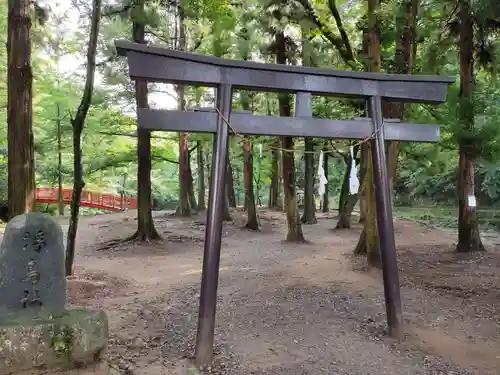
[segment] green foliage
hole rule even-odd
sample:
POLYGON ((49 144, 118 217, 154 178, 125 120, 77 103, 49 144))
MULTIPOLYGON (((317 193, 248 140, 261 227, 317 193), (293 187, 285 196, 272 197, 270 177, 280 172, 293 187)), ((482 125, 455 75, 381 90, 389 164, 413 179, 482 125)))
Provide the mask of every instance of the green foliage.
MULTIPOLYGON (((144 13, 130 0, 122 0, 105 6, 100 38, 97 88, 83 134, 83 158, 86 188, 135 196, 137 168, 134 88, 128 76, 125 59, 116 57, 113 45, 115 39, 131 38, 131 21, 145 23, 147 42, 178 48, 178 13, 184 14, 188 50, 222 57, 272 62, 273 37, 277 30, 286 32, 288 60, 299 65, 302 37, 308 38, 314 66, 339 68, 358 68, 365 57, 362 52, 362 32, 366 25, 366 1, 334 1, 357 61, 352 65, 346 64, 330 37, 339 37, 340 31, 328 0, 291 1, 273 0, 181 0, 180 5, 166 0, 147 0, 144 13)), ((459 119, 459 84, 450 86, 447 103, 438 107, 411 105, 407 111, 407 120, 418 123, 439 123, 443 125, 440 142, 436 144, 403 144, 393 198, 398 205, 455 205, 457 194, 458 140, 472 137, 478 159, 476 193, 480 206, 500 207, 500 125, 500 86, 495 74, 498 52, 493 47, 499 43, 499 8, 495 0, 474 1, 474 14, 477 25, 476 46, 477 71, 473 101, 475 123, 472 131, 465 130, 459 119)), ((81 74, 87 37, 88 1, 80 0, 78 17, 69 18, 71 13, 52 8, 44 25, 37 25, 33 57, 34 77, 34 126, 37 186, 56 186, 60 171, 66 187, 72 183, 72 158, 71 119, 80 100, 83 84, 81 74), (58 165, 57 121, 61 124, 61 144, 62 166, 58 165), (65 66, 65 61, 72 61, 73 67, 65 66)), ((415 72, 459 76, 455 33, 455 3, 430 0, 420 3, 417 37, 415 72)), ((178 164, 178 137, 174 134, 160 134, 152 142, 152 186, 154 206, 158 209, 174 209, 178 202, 178 164)), ((397 36, 396 21, 401 15, 401 0, 382 1, 379 13, 382 47, 382 70, 393 71, 397 36)), ((363 103, 355 100, 314 97, 313 102, 314 115, 322 118, 345 119, 363 115, 363 103)), ((264 204, 269 190, 273 139, 256 136, 253 140, 254 165, 261 198, 264 204), (258 152, 257 144, 263 144, 262 158, 258 152)), ((241 97, 246 98, 254 115, 279 115, 277 95, 256 92, 234 95, 233 108, 242 109, 241 97)), ((215 92, 211 89, 186 87, 187 108, 213 105, 215 92)), ((6 77, 7 51, 3 47, 0 51, 0 124, 6 124, 7 86, 6 77)), ((231 159, 239 202, 243 202, 241 144, 234 140, 231 145, 231 159)), ((331 197, 338 195, 345 166, 343 160, 334 154, 330 157, 329 176, 331 197)), ((7 141, 6 126, 0 126, 0 201, 5 201, 7 183, 6 149, 7 141)), ((176 93, 170 85, 150 85, 150 104, 168 102, 176 106, 176 93)), ((449 215, 424 213, 412 214, 417 221, 454 225, 456 214, 453 208, 449 215)), ((211 135, 190 135, 190 148, 200 139, 210 161, 211 135)), ((303 154, 296 152, 297 186, 303 186, 303 154)), ((7 17, 0 19, 0 36, 6 41, 7 17)), ((332 144, 339 150, 346 150, 348 142, 336 141, 332 144)), ((0 14, 7 14, 7 0, 0 0, 0 14)), ((198 167, 193 153, 191 163, 195 180, 198 167)), ((40 206, 43 210, 55 211, 55 206, 40 206)), ((303 149, 302 140, 297 139, 296 149, 303 149)), ((317 150, 324 145, 322 140, 317 140, 317 150)))

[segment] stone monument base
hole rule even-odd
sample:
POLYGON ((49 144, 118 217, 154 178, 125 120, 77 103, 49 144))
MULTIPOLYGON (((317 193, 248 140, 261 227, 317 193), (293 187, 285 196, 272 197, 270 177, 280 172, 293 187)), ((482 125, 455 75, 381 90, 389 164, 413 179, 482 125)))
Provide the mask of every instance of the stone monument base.
POLYGON ((43 375, 47 374, 68 375, 107 375, 109 371, 108 363, 103 360, 108 340, 108 328, 107 317, 103 311, 80 310, 67 310, 59 317, 34 318, 27 315, 20 315, 7 317, 0 319, 0 374, 19 375, 43 375))

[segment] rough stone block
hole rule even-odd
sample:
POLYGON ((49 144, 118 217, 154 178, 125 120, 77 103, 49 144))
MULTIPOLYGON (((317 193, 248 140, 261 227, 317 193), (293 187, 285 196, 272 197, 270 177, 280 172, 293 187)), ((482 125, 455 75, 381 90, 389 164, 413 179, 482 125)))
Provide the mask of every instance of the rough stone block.
POLYGON ((57 317, 44 319, 40 318, 33 319, 30 315, 22 315, 5 320, 0 323, 0 374, 16 374, 20 373, 35 374, 41 370, 51 370, 50 374, 65 370, 83 368, 99 361, 104 353, 107 345, 108 337, 108 328, 107 317, 103 311, 76 310, 70 310, 57 317))
POLYGON ((38 212, 34 212, 14 217, 7 225, 0 250, 0 322, 4 315, 14 314, 51 315, 56 315, 63 312, 66 298, 66 284, 64 264, 64 249, 62 229, 54 219, 48 215, 38 212))

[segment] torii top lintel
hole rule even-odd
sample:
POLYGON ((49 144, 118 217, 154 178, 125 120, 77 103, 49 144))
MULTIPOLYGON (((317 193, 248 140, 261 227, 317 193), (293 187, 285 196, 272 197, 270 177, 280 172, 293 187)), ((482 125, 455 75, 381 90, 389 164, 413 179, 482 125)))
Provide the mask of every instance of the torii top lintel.
POLYGON ((166 48, 118 40, 115 45, 119 54, 128 57, 129 75, 134 79, 143 79, 153 82, 176 83, 204 86, 216 86, 220 84, 230 84, 233 88, 260 91, 287 92, 308 92, 315 95, 349 97, 363 97, 380 96, 396 101, 427 103, 443 103, 446 99, 447 86, 455 82, 453 77, 417 75, 388 74, 342 71, 329 69, 262 63, 225 59, 192 53, 171 50, 166 48))

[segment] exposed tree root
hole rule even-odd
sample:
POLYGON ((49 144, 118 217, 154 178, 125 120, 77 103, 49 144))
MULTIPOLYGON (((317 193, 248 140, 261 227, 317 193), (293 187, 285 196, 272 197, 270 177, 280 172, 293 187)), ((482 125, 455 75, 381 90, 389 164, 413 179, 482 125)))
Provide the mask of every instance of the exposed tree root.
POLYGON ((486 252, 486 250, 482 242, 478 242, 480 243, 478 245, 466 244, 467 245, 458 244, 455 250, 456 252, 463 253, 482 252, 486 252))
POLYGON ((154 228, 152 233, 142 233, 137 231, 132 235, 124 239, 115 239, 105 242, 95 250, 100 251, 108 250, 118 246, 133 242, 151 243, 155 241, 160 241, 163 239, 154 228))

